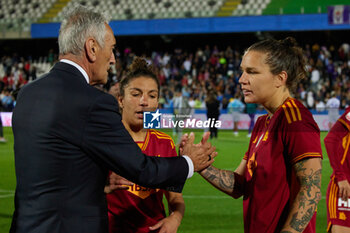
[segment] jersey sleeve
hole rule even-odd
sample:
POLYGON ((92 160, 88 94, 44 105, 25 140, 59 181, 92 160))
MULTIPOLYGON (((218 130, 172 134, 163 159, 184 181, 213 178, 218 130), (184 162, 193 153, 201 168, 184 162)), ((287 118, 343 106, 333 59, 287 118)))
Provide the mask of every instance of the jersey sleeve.
POLYGON ((349 136, 350 130, 350 121, 344 117, 350 113, 346 113, 338 120, 329 132, 324 140, 325 145, 331 166, 332 166, 336 180, 339 181, 346 180, 346 174, 343 168, 342 163, 346 156, 349 149, 349 144, 350 140, 349 136))
POLYGON ((175 143, 174 144, 173 139, 169 138, 168 141, 169 141, 168 146, 169 144, 169 153, 170 157, 176 157, 178 155, 176 150, 175 143))
POLYGON ((291 116, 290 121, 285 122, 287 130, 284 131, 284 137, 286 148, 287 158, 292 165, 304 159, 311 158, 322 158, 322 152, 320 138, 320 131, 316 123, 313 119, 311 113, 307 113, 308 109, 300 109, 299 113, 297 113, 295 118, 291 116), (296 119, 293 122, 293 118, 296 119))
POLYGON ((155 145, 151 147, 153 148, 151 153, 159 155, 161 157, 176 157, 177 155, 176 147, 174 142, 172 138, 168 135, 160 131, 156 130, 150 130, 150 133, 152 140, 146 143, 156 144, 155 145))

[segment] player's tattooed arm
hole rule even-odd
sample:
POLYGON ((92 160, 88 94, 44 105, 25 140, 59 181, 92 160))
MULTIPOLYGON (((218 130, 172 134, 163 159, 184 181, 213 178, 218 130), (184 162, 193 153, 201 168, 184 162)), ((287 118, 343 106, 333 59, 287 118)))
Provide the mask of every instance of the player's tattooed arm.
POLYGON ((303 232, 306 227, 310 221, 316 211, 317 205, 321 198, 321 180, 322 164, 320 158, 312 158, 303 160, 295 164, 293 167, 300 184, 300 190, 295 199, 292 205, 286 222, 282 231, 283 232, 303 232))
MULTIPOLYGON (((243 193, 243 186, 244 180, 242 175, 237 172, 238 168, 237 168, 236 172, 226 170, 222 170, 214 167, 215 166, 209 166, 209 167, 200 172, 201 176, 204 178, 216 188, 225 193, 236 198, 240 197, 243 193)), ((241 163, 240 167, 243 164, 241 163)))

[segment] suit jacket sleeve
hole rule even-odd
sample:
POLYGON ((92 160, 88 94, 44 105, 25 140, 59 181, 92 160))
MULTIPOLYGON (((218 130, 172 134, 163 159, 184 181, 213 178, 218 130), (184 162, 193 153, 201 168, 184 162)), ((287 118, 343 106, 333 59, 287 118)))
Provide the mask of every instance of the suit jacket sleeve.
POLYGON ((166 158, 152 157, 145 156, 124 127, 121 121, 121 116, 118 111, 118 105, 115 99, 108 94, 103 94, 96 99, 90 108, 82 138, 82 146, 86 153, 96 162, 133 182, 143 186, 155 188, 161 188, 170 191, 181 192, 188 174, 188 165, 185 159, 181 157, 166 158))

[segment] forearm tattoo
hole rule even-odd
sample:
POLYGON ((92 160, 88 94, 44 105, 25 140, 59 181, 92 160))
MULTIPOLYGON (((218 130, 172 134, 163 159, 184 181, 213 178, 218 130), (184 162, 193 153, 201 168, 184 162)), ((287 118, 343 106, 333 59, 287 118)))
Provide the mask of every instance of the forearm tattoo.
POLYGON ((226 193, 232 193, 232 192, 234 188, 234 183, 235 179, 234 178, 234 174, 232 171, 222 170, 210 166, 200 174, 214 186, 222 191, 226 193))
POLYGON ((294 165, 295 166, 295 170, 299 179, 301 188, 296 200, 294 204, 298 207, 296 212, 292 214, 292 218, 290 222, 290 226, 295 230, 299 232, 303 232, 313 216, 315 211, 317 207, 318 202, 321 198, 321 175, 322 171, 321 166, 317 170, 310 168, 308 169, 304 167, 306 160, 301 161, 294 165))

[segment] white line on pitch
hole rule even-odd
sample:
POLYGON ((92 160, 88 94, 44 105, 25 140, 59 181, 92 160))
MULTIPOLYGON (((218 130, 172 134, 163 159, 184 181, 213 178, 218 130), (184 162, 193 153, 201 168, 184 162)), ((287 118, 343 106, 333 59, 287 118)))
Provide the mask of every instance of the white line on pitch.
POLYGON ((4 195, 0 195, 0 198, 5 198, 12 197, 15 195, 13 194, 6 194, 4 195))
POLYGON ((16 191, 12 190, 6 190, 0 189, 0 193, 13 193, 16 191))

